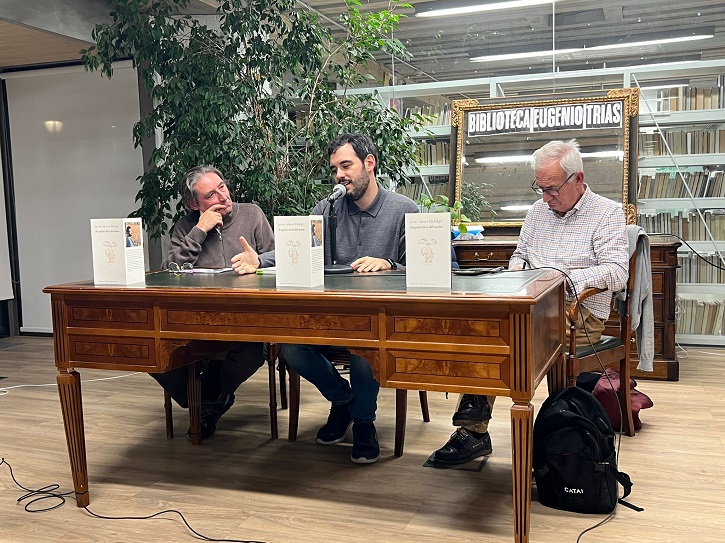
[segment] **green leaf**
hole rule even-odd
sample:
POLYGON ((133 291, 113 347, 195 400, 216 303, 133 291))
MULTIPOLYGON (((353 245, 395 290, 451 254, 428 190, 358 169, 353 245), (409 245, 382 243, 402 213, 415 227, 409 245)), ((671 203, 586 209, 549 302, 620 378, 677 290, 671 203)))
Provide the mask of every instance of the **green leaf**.
POLYGON ((190 0, 110 0, 112 22, 95 26, 92 35, 95 43, 81 53, 85 69, 112 78, 114 60, 130 57, 156 106, 133 127, 133 140, 137 146, 161 132, 164 141, 152 151, 148 169, 139 179, 138 210, 153 238, 167 233, 169 221, 177 220, 186 212, 178 197, 179 182, 187 168, 201 164, 213 164, 224 173, 236 200, 256 202, 269 216, 307 213, 326 192, 330 182, 326 146, 344 130, 368 133, 379 147, 381 173, 387 173, 395 184, 405 184, 408 180, 403 170, 416 165, 416 143, 407 131, 420 129, 422 119, 402 119, 372 94, 351 96, 334 92, 367 81, 365 66, 379 50, 392 51, 403 59, 406 52, 400 41, 391 38, 400 20, 395 10, 406 6, 394 0, 382 11, 361 13, 359 0, 346 0, 347 11, 340 20, 346 35, 336 41, 315 15, 299 8, 296 0, 224 0, 219 3, 220 29, 210 29, 191 16, 174 17, 190 0))

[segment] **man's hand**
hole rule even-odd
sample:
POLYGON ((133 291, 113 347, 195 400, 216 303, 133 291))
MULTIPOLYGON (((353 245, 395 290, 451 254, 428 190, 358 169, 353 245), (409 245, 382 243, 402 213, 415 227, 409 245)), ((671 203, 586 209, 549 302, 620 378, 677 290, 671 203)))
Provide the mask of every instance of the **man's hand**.
POLYGON ((202 213, 196 226, 200 229, 207 233, 214 228, 218 226, 221 227, 223 223, 223 218, 219 211, 225 209, 226 206, 221 204, 215 204, 202 213))
POLYGON ((251 247, 243 236, 239 238, 239 240, 242 246, 243 252, 237 254, 231 259, 233 271, 241 275, 255 273, 260 265, 258 255, 255 250, 251 247))
POLYGON ((522 270, 524 268, 520 265, 518 265, 516 266, 510 267, 509 270, 512 271, 522 270))
POLYGON ((387 260, 367 256, 357 259, 349 265, 357 272, 371 272, 392 269, 390 264, 387 260))

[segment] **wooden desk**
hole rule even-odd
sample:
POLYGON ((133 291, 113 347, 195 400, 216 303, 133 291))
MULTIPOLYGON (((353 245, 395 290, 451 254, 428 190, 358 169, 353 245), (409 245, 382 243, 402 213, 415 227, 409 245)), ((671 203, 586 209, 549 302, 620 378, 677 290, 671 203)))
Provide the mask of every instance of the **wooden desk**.
POLYGON ((564 285, 559 273, 528 271, 485 277, 453 277, 452 292, 405 292, 405 276, 387 273, 327 276, 325 290, 275 290, 274 276, 253 276, 185 274, 177 276, 164 272, 147 275, 145 286, 96 287, 90 282, 47 287, 44 292, 51 294, 57 379, 73 479, 78 507, 90 504, 89 493, 79 368, 89 368, 157 372, 172 369, 175 351, 191 340, 265 341, 346 346, 369 361, 381 386, 406 389, 476 393, 511 397, 512 459, 514 511, 514 541, 521 543, 529 541, 533 410, 531 402, 535 389, 548 371, 550 382, 563 387, 564 285))
MULTIPOLYGON (((670 236, 660 236, 652 235, 650 239, 650 246, 654 323, 654 367, 652 372, 642 372, 636 369, 640 359, 634 350, 631 360, 630 367, 633 377, 639 378, 677 381, 679 377, 679 363, 676 355, 675 334, 675 298, 676 290, 677 250, 681 243, 670 236)), ((518 236, 492 236, 481 240, 457 241, 453 243, 460 267, 487 267, 508 266, 508 262, 516 246, 518 236)), ((612 314, 605 333, 612 335, 618 335, 619 324, 618 315, 612 314)))

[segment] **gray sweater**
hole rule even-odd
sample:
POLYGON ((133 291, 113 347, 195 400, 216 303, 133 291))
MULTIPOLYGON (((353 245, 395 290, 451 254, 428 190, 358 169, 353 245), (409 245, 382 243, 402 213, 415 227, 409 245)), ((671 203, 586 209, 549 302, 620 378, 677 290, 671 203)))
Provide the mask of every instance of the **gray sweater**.
MULTIPOLYGON (((626 226, 629 244, 629 257, 637 250, 637 256, 634 285, 631 293, 630 312, 632 330, 636 332, 639 361, 637 369, 641 371, 653 371, 654 347, 654 324, 652 282, 649 239, 644 229, 636 225, 630 225, 626 226)), ((615 300, 615 308, 621 313, 624 303, 619 295, 615 300)))
MULTIPOLYGON (((366 210, 360 210, 354 202, 347 198, 340 198, 332 204, 337 212, 337 264, 349 264, 359 258, 367 256, 376 258, 389 259, 404 267, 406 261, 405 230, 405 213, 418 213, 418 206, 406 196, 384 189, 378 184, 379 191, 377 197, 366 210)), ((331 253, 329 219, 330 203, 326 200, 322 200, 314 208, 311 215, 324 215, 324 226, 325 264, 331 264, 331 253)))
POLYGON ((196 267, 218 268, 231 266, 231 258, 243 250, 238 237, 243 236, 254 250, 260 254, 261 267, 272 265, 262 254, 274 249, 274 236, 273 231, 265 215, 257 205, 246 203, 233 203, 231 213, 225 218, 219 232, 215 228, 208 233, 196 227, 200 215, 199 211, 194 211, 178 221, 174 226, 171 241, 171 247, 161 266, 165 269, 171 261, 180 265, 189 262, 196 267))

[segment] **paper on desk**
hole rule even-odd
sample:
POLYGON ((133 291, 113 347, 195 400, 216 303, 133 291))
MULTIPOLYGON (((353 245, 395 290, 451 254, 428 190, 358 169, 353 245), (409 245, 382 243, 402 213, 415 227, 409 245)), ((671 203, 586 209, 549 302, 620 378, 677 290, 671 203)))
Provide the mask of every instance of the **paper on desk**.
POLYGON ((232 271, 232 267, 218 268, 209 268, 199 267, 201 268, 181 269, 179 273, 189 273, 194 274, 192 273, 205 274, 217 274, 232 271))

